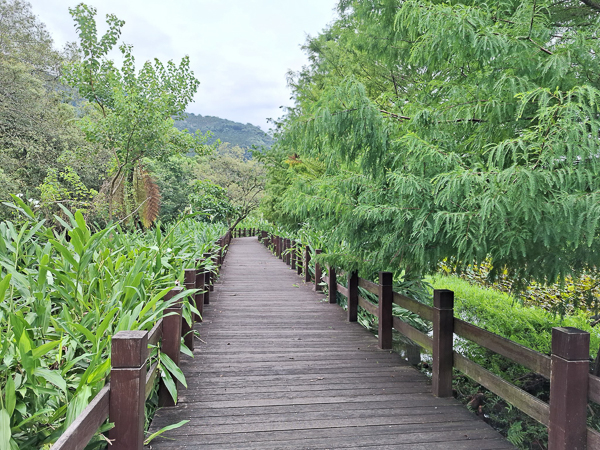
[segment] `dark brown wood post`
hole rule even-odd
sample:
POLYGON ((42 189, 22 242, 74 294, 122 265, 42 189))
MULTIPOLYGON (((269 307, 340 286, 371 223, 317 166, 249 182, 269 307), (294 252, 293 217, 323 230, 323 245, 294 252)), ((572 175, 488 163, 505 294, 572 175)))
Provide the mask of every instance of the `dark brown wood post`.
POLYGON ((144 445, 145 401, 146 369, 146 360, 148 356, 148 333, 144 331, 120 331, 112 337, 110 388, 109 421, 115 424, 109 432, 109 438, 112 442, 111 449, 118 450, 142 450, 144 445))
POLYGON ((242 229, 242 236, 245 237, 246 237, 246 229, 244 229, 246 228, 242 229))
POLYGON ((294 270, 296 269, 297 258, 296 247, 296 242, 292 240, 291 243, 290 248, 291 254, 290 252, 291 258, 291 269, 294 270))
MULTIPOLYGON (((196 307, 200 314, 199 316, 196 316, 196 322, 202 322, 203 320, 204 292, 199 292, 195 294, 195 303, 196 307)), ((205 272, 204 268, 200 268, 196 270, 195 289, 199 289, 200 291, 204 291, 205 287, 205 272)))
POLYGON ((311 259, 310 250, 309 246, 305 246, 304 253, 304 265, 303 269, 304 273, 304 281, 308 283, 311 281, 311 276, 309 270, 309 264, 311 259))
POLYGON ((219 268, 222 264, 222 245, 223 247, 222 239, 219 238, 217 242, 218 250, 217 248, 216 260, 216 264, 219 268))
POLYGON ((209 289, 211 293, 214 291, 214 287, 217 276, 217 272, 219 268, 218 264, 217 263, 217 255, 214 253, 214 249, 211 258, 212 264, 213 262, 214 269, 211 273, 211 277, 210 275, 211 281, 209 289))
POLYGON ((302 253, 302 247, 301 243, 296 243, 296 245, 294 251, 296 253, 297 263, 297 273, 298 275, 302 274, 303 261, 301 253, 302 253))
POLYGON ((329 277, 328 290, 329 304, 337 304, 337 283, 336 272, 334 267, 329 266, 329 271, 328 269, 329 277))
MULTIPOLYGON (((314 286, 315 291, 321 291, 323 287, 319 286, 322 281, 322 269, 319 263, 316 263, 315 266, 315 288, 314 286)), ((316 249, 314 254, 318 255, 322 253, 322 249, 316 249)))
POLYGON ((353 271, 348 274, 347 284, 348 294, 348 322, 357 322, 358 300, 358 271, 353 271))
POLYGON ((286 255, 285 261, 287 265, 291 265, 291 251, 290 253, 291 245, 291 240, 289 239, 285 239, 286 255))
MULTIPOLYGON (((209 304, 211 277, 212 279, 212 272, 208 269, 205 268, 205 284, 204 291, 205 289, 204 298, 204 303, 205 305, 209 304)), ((204 253, 203 256, 206 262, 210 261, 211 255, 211 253, 204 253)))
MULTIPOLYGON (((181 300, 164 310, 163 317, 163 334, 160 351, 170 358, 178 367, 180 364, 180 349, 182 322, 182 306, 181 300)), ((175 402, 172 397, 166 386, 161 380, 159 383, 159 407, 175 406, 175 402)), ((176 287, 167 293, 163 299, 169 300, 182 291, 182 287, 176 287)))
POLYGON ((378 324, 378 345, 380 349, 392 349, 392 315, 393 293, 393 274, 390 272, 379 272, 378 324))
MULTIPOLYGON (((192 313, 192 327, 184 320, 182 324, 182 332, 184 336, 184 342, 190 351, 194 351, 194 341, 193 324, 195 315, 196 314, 192 313)), ((185 289, 195 289, 196 285, 196 273, 195 269, 184 269, 184 283, 185 289)), ((193 295, 184 301, 188 301, 192 305, 196 303, 193 295)))
POLYGON ((447 290, 434 290, 433 340, 433 360, 432 383, 432 391, 435 396, 440 397, 452 397, 452 392, 453 345, 453 333, 454 317, 453 313, 454 295, 453 291, 447 290))
POLYGON ((587 433, 586 424, 588 397, 589 351, 590 334, 586 332, 572 327, 557 327, 552 329, 552 344, 550 394, 550 413, 548 443, 548 450, 582 450, 586 448, 587 442, 587 433))
POLYGON ((285 241, 286 240, 282 237, 279 237, 278 242, 279 240, 279 259, 282 259, 282 262, 284 259, 285 241))

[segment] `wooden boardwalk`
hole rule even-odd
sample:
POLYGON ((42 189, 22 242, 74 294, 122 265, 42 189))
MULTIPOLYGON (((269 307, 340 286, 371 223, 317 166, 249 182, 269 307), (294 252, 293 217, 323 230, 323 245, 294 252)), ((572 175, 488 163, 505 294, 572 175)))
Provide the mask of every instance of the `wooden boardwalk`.
POLYGON ((182 368, 188 380, 188 390, 181 389, 179 406, 158 411, 151 428, 151 432, 186 418, 189 423, 154 440, 150 447, 155 450, 198 449, 288 449, 395 448, 418 450, 455 449, 507 449, 514 448, 495 431, 453 399, 433 398, 427 378, 390 351, 379 350, 374 336, 356 323, 348 323, 343 308, 328 303, 322 294, 316 293, 280 260, 271 255, 255 238, 235 238, 222 269, 221 277, 204 312, 204 322, 196 325, 203 342, 196 341, 195 359, 183 357, 182 368))

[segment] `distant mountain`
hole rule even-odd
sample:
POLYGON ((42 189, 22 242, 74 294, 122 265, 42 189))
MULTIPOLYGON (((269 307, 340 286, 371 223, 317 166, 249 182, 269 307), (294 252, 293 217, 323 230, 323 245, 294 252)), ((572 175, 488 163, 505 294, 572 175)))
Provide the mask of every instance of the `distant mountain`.
POLYGON ((272 137, 267 134, 258 127, 249 123, 244 124, 212 116, 205 116, 188 113, 186 120, 176 121, 175 125, 179 130, 186 129, 192 133, 199 129, 202 132, 211 131, 213 136, 209 142, 210 144, 219 139, 223 142, 238 146, 242 148, 249 149, 253 146, 270 148, 273 143, 272 137))

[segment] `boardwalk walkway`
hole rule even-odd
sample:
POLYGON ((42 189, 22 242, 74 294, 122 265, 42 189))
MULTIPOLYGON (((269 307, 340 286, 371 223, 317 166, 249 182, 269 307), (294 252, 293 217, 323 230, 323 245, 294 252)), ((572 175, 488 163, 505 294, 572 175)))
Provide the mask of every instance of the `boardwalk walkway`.
POLYGON ((322 294, 317 294, 281 261, 271 255, 255 238, 235 238, 223 267, 220 280, 211 296, 211 304, 204 309, 205 321, 197 326, 203 342, 197 342, 194 359, 184 358, 182 366, 188 381, 188 390, 181 389, 179 406, 160 410, 156 415, 151 431, 188 418, 189 423, 153 441, 151 447, 156 450, 197 449, 283 449, 396 448, 416 450, 467 449, 506 449, 514 448, 496 432, 453 399, 434 398, 425 376, 409 366, 396 354, 377 349, 377 339, 357 323, 348 323, 341 307, 327 303, 322 294))

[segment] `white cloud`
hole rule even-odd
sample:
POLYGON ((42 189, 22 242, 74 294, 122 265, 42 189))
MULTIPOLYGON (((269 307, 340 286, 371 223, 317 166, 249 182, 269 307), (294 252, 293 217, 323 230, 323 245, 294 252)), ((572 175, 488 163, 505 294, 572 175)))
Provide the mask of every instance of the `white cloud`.
MULTIPOLYGON (((190 56, 192 69, 201 83, 195 102, 187 109, 197 114, 218 116, 232 120, 258 125, 267 130, 266 117, 276 118, 281 115, 280 106, 290 106, 290 93, 286 85, 286 74, 289 69, 298 70, 307 61, 300 48, 308 34, 315 35, 334 19, 336 0, 305 0, 300 2, 287 0, 178 0, 171 2, 160 0, 95 0, 86 2, 98 9, 97 24, 102 33, 105 14, 112 13, 126 21, 122 36, 123 41, 134 46, 134 54, 139 63, 152 58, 180 60, 185 54, 190 56)), ((80 2, 69 0, 30 0, 33 10, 46 25, 59 47, 77 38, 68 9, 80 2)))

